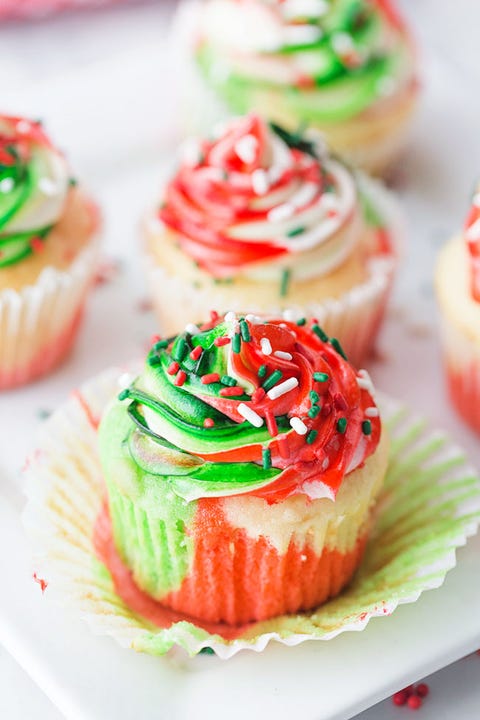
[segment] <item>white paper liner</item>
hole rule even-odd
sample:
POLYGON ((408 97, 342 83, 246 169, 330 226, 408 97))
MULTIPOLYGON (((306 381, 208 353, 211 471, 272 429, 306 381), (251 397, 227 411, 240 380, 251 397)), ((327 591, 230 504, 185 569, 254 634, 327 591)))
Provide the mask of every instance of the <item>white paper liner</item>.
POLYGON ((133 379, 115 367, 88 382, 44 424, 38 449, 32 456, 27 473, 28 501, 24 518, 35 552, 34 567, 37 575, 48 582, 47 594, 56 601, 75 607, 96 634, 112 636, 122 646, 160 656, 176 645, 192 656, 208 646, 221 658, 228 658, 244 648, 261 652, 272 639, 290 646, 312 639, 328 640, 343 632, 363 630, 372 617, 390 615, 399 604, 415 602, 423 591, 440 587, 446 574, 456 563, 455 551, 477 530, 480 520, 480 479, 459 450, 443 433, 429 431, 425 423, 395 401, 383 396, 379 400, 391 437, 391 458, 384 489, 378 501, 372 535, 364 561, 351 586, 339 596, 310 613, 280 617, 255 625, 236 640, 226 640, 186 621, 178 622, 167 629, 157 628, 131 611, 116 594, 108 571, 97 559, 93 545, 93 528, 106 493, 99 462, 95 424, 109 400, 133 379))
POLYGON ((86 295, 95 273, 99 242, 96 232, 86 247, 82 250, 69 268, 63 271, 49 266, 43 270, 34 284, 26 286, 19 291, 7 289, 0 291, 0 390, 22 384, 39 377, 53 368, 67 353, 74 339, 81 317, 86 295))

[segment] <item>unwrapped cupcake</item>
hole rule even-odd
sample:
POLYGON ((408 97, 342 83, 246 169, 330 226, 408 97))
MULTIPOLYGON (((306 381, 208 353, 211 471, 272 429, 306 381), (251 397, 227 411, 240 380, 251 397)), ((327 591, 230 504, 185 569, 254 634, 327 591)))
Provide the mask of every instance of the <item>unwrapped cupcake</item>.
MULTIPOLYGON (((237 625, 313 608, 339 593, 351 579, 362 558, 376 497, 382 486, 388 460, 388 439, 382 427, 368 373, 356 371, 345 359, 341 347, 316 324, 238 315, 230 311, 223 318, 212 312, 211 320, 199 326, 190 325, 176 337, 155 342, 141 374, 106 411, 99 429, 99 443, 115 547, 121 562, 130 570, 137 589, 119 588, 121 596, 142 592, 173 611, 202 622, 237 625)), ((107 565, 117 562, 109 550, 107 565)))
POLYGON ((164 189, 159 205, 146 222, 146 247, 151 291, 163 332, 170 334, 180 331, 192 317, 205 317, 210 307, 275 314, 289 307, 294 316, 316 317, 329 334, 339 338, 353 361, 359 365, 374 343, 381 322, 392 283, 399 238, 397 208, 382 185, 367 179, 327 152, 316 135, 293 134, 252 114, 216 129, 215 138, 189 141, 183 148, 183 161, 164 189))
POLYGON ((1 115, 0 120, 0 390, 29 382, 49 371, 62 360, 71 348, 81 320, 86 296, 95 270, 99 216, 96 206, 70 176, 68 166, 61 152, 54 147, 37 121, 1 115))
POLYGON ((200 118, 210 119, 223 113, 241 114, 254 110, 294 131, 302 122, 321 130, 333 148, 370 172, 384 172, 404 146, 417 92, 415 55, 408 30, 388 0, 208 0, 198 4, 193 53, 205 86, 200 98, 195 93, 196 82, 192 77, 189 92, 194 97, 196 105, 190 112, 186 122, 195 127, 200 118))
POLYGON ((473 196, 471 208, 466 220, 463 234, 453 238, 442 250, 436 267, 436 292, 442 318, 442 332, 449 392, 454 405, 463 418, 478 432, 480 432, 480 185, 473 196))

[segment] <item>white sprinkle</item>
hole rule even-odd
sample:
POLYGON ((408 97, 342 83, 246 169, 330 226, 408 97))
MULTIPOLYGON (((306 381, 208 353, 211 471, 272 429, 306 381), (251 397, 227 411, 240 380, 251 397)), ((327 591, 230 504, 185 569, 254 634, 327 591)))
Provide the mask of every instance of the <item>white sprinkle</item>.
POLYGON ((193 324, 194 323, 190 323, 185 326, 185 332, 189 333, 191 335, 196 335, 200 333, 200 330, 197 325, 193 324))
POLYGON ((270 340, 264 337, 260 339, 261 350, 264 355, 271 355, 272 353, 272 348, 270 340))
POLYGON ((472 203, 475 207, 480 208, 480 192, 476 192, 478 193, 475 193, 472 199, 472 203))
POLYGON ((252 135, 248 134, 236 142, 235 147, 235 151, 237 155, 243 163, 249 164, 255 161, 258 144, 257 138, 252 135))
POLYGON ((332 40, 332 46, 334 50, 337 54, 342 55, 350 52, 354 49, 354 45, 353 41, 352 36, 347 33, 341 32, 333 35, 332 40))
POLYGON ((252 172, 252 187, 256 195, 261 196, 265 195, 268 191, 270 187, 268 176, 266 171, 260 168, 252 172))
POLYGON ((358 372, 359 377, 357 377, 357 382, 358 386, 362 389, 368 390, 373 396, 374 392, 374 387, 371 379, 369 373, 363 369, 358 372))
POLYGON ((298 316, 298 313, 292 309, 287 309, 283 311, 283 317, 286 321, 291 322, 295 322, 298 316))
POLYGON ((316 42, 321 38, 323 33, 320 28, 314 25, 291 25, 285 27, 283 31, 283 38, 286 45, 302 45, 316 42))
POLYGON ((289 203, 284 203, 273 208, 269 211, 267 216, 269 221, 274 222, 285 220, 293 216, 295 212, 295 206, 289 203))
MULTIPOLYGON (((298 386, 298 382, 297 378, 292 377, 277 385, 270 389, 267 393, 268 397, 272 400, 274 400, 282 396, 298 386)), ((302 432, 298 434, 303 434, 302 432)), ((292 423, 290 423, 292 426, 293 427, 292 423)))
POLYGON ((11 177, 7 177, 0 181, 0 192, 3 193, 7 193, 11 191, 14 187, 14 181, 11 177))
POLYGON ((40 189, 45 195, 50 196, 54 196, 58 190, 57 186, 51 179, 44 177, 39 180, 38 184, 40 189))
POLYGON ((307 555, 303 554, 301 554, 300 558, 302 562, 306 562, 307 560, 307 555))
POLYGON ((19 133, 24 134, 29 133, 31 130, 31 125, 28 121, 24 120, 20 120, 16 125, 16 129, 19 133))
POLYGON ((469 240, 476 241, 480 239, 480 218, 478 218, 467 230, 465 234, 466 239, 469 240))
POLYGON ((268 172, 268 176, 269 180, 272 185, 276 184, 280 179, 285 171, 285 167, 277 164, 271 166, 268 172))
POLYGON ((322 465, 322 470, 326 470, 329 467, 330 461, 328 457, 327 457, 323 460, 322 465))
POLYGON ((252 314, 248 314, 244 317, 248 322, 255 325, 262 324, 262 320, 259 316, 252 314))
POLYGON ((236 319, 236 313, 232 311, 230 311, 226 313, 224 317, 225 322, 230 323, 235 321, 236 319))
POLYGON ((372 406, 365 409, 365 416, 368 417, 377 417, 379 416, 379 412, 378 408, 372 406))
POLYGON ((317 184, 310 182, 306 182, 296 194, 292 196, 290 202, 297 208, 301 208, 309 204, 315 197, 319 193, 319 188, 317 184))
POLYGON ((298 434, 302 436, 306 434, 308 430, 307 426, 304 423, 299 417, 292 417, 290 420, 290 425, 294 431, 298 434))
POLYGON ((183 159, 184 163, 191 167, 195 167, 199 164, 202 157, 202 152, 200 143, 197 139, 193 138, 188 138, 183 144, 180 149, 180 153, 183 159))
POLYGON ((240 403, 237 408, 239 414, 255 427, 259 428, 263 425, 264 421, 262 417, 255 412, 252 408, 248 406, 244 403, 240 403))
POLYGON ((300 18, 318 18, 324 15, 328 10, 328 3, 324 0, 285 0, 282 6, 282 11, 285 18, 289 20, 300 18))
POLYGON ((290 360, 294 359, 290 352, 280 351, 276 351, 272 354, 274 354, 274 356, 279 358, 281 359, 290 360))

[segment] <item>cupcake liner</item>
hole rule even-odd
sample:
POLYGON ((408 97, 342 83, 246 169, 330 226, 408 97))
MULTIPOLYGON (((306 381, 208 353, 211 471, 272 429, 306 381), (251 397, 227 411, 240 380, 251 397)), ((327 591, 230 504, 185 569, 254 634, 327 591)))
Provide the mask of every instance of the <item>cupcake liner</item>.
POLYGON ((453 405, 464 420, 479 433, 480 431, 480 345, 450 321, 445 314, 442 319, 441 330, 446 370, 448 391, 453 405))
POLYGON ((372 617, 391 614, 399 604, 414 602, 424 590, 440 587, 448 571, 456 565, 455 551, 476 531, 480 521, 480 480, 459 449, 442 433, 429 431, 424 423, 394 401, 384 397, 379 401, 392 439, 389 469, 376 509, 374 523, 365 558, 351 585, 339 596, 311 612, 283 616, 233 629, 226 626, 207 628, 178 613, 162 612, 163 627, 158 627, 131 608, 117 595, 111 574, 97 556, 94 539, 108 532, 108 527, 97 522, 106 495, 98 457, 96 430, 102 411, 111 398, 132 379, 119 369, 112 369, 86 384, 44 424, 40 444, 29 463, 25 522, 35 547, 35 572, 48 583, 47 594, 58 602, 75 606, 96 634, 113 636, 120 645, 155 655, 163 655, 175 645, 192 656, 209 647, 221 658, 228 658, 244 648, 261 652, 272 639, 291 646, 312 639, 331 639, 343 631, 362 630, 372 617))
POLYGON ((168 335, 181 331, 194 316, 200 319, 208 317, 211 309, 219 311, 258 312, 272 316, 281 314, 285 309, 292 310, 296 315, 316 318, 327 334, 340 340, 350 361, 355 365, 360 366, 373 347, 383 320, 393 283, 397 260, 404 243, 405 231, 400 210, 395 200, 382 184, 359 173, 359 182, 386 222, 392 240, 393 250, 391 254, 379 254, 369 260, 367 266, 368 278, 338 298, 333 298, 318 302, 312 301, 302 306, 287 298, 282 302, 280 298, 274 299, 269 307, 257 305, 254 297, 244 298, 245 290, 235 296, 230 285, 211 282, 202 286, 191 284, 178 275, 171 275, 147 256, 146 269, 151 295, 162 332, 168 335), (171 298, 175 298, 173 308, 171 298))
POLYGON ((96 235, 82 251, 68 270, 62 271, 47 266, 33 285, 26 286, 18 291, 7 289, 0 292, 0 390, 11 388, 31 381, 47 373, 65 357, 72 345, 82 318, 84 303, 95 269, 95 263, 98 252, 98 239, 96 235))

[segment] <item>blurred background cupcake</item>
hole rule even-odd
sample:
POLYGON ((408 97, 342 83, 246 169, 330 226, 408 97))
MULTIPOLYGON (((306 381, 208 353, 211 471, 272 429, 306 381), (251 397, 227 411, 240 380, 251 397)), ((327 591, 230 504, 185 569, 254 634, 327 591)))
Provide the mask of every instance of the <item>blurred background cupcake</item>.
POLYGON ((189 141, 183 148, 183 162, 164 189, 158 208, 146 222, 146 248, 151 291, 162 332, 169 334, 182 330, 192 317, 207 317, 209 309, 277 313, 288 309, 294 317, 315 317, 329 334, 340 339, 353 363, 361 363, 375 341, 391 287, 399 239, 397 207, 382 186, 356 173, 328 153, 316 136, 289 132, 252 114, 215 128, 214 139, 189 141))
POLYGON ((442 250, 436 267, 436 293, 441 313, 442 331, 449 393, 454 405, 463 418, 478 432, 480 432, 480 184, 473 196, 471 208, 465 223, 463 234, 453 238, 442 250))
POLYGON ((37 121, 0 115, 0 390, 28 382, 51 370, 69 351, 81 321, 86 295, 94 274, 97 249, 96 234, 99 224, 98 209, 70 176, 68 166, 61 152, 53 146, 37 121))
POLYGON ((195 129, 203 119, 202 131, 215 116, 227 113, 240 114, 253 110, 294 130, 302 123, 323 131, 333 149, 370 172, 383 173, 405 145, 409 123, 417 95, 416 64, 410 34, 388 0, 207 0, 202 4, 188 3, 183 16, 191 29, 191 51, 204 82, 199 81, 198 72, 190 79, 188 91, 193 99, 186 123, 195 129))

